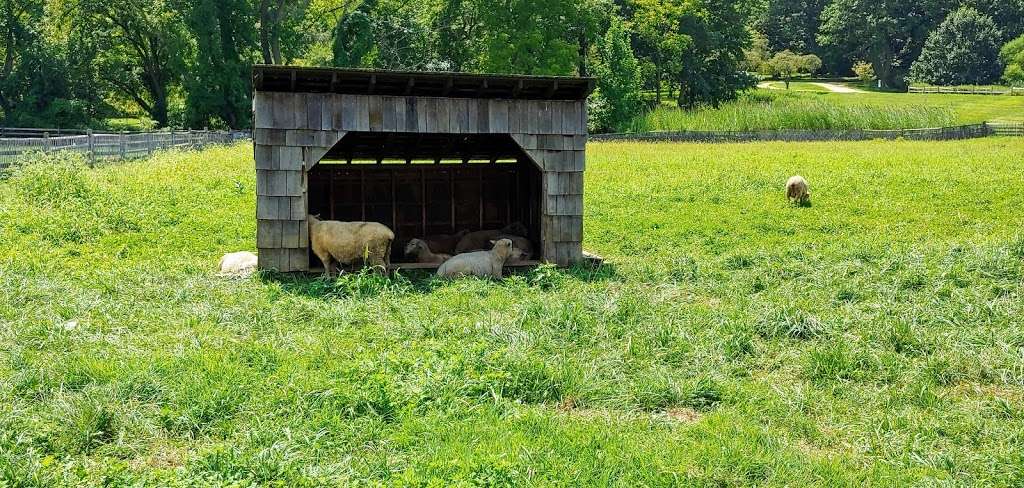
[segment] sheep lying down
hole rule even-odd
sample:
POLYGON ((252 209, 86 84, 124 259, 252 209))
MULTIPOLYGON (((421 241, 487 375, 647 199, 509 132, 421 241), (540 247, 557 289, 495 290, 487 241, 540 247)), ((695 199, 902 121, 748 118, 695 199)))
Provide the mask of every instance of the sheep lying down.
POLYGON ((218 265, 219 269, 218 276, 225 276, 244 277, 250 275, 257 270, 258 260, 257 255, 251 252, 243 251, 225 254, 220 260, 218 265))
POLYGON ((492 249, 488 251, 479 251, 459 254, 444 262, 437 271, 438 276, 448 278, 467 276, 488 277, 498 279, 502 278, 504 264, 513 255, 513 242, 508 239, 500 239, 495 242, 492 249))
POLYGON ((431 248, 425 240, 417 239, 411 239, 405 247, 405 255, 415 257, 417 263, 440 264, 451 258, 451 255, 447 254, 433 252, 431 248))
POLYGON ((395 235, 387 226, 374 222, 356 222, 322 221, 315 216, 309 215, 308 220, 310 241, 314 253, 323 263, 326 274, 331 275, 334 271, 334 264, 353 265, 359 262, 369 266, 386 266, 390 264, 391 245, 395 235))

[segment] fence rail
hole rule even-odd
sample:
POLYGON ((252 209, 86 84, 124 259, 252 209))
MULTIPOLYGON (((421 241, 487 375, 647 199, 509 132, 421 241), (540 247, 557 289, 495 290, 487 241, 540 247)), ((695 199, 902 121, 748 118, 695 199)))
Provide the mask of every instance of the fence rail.
POLYGON ((89 131, 79 135, 68 135, 66 130, 60 135, 55 136, 44 129, 26 129, 0 128, 0 133, 11 137, 0 137, 0 169, 15 163, 24 153, 35 152, 51 153, 58 152, 71 152, 83 154, 92 165, 95 161, 112 160, 123 160, 148 156, 158 150, 176 148, 187 149, 198 148, 213 144, 225 144, 250 137, 247 132, 211 131, 179 131, 100 133, 89 131))
POLYGON ((987 87, 947 87, 933 86, 919 87, 911 86, 908 93, 928 93, 951 94, 999 95, 1024 95, 1024 87, 1011 87, 1007 88, 987 87))
POLYGON ((1018 127, 1012 124, 994 124, 984 123, 952 127, 894 130, 795 130, 739 131, 695 131, 610 134, 596 134, 589 136, 592 141, 610 141, 623 140, 661 142, 719 142, 800 141, 854 141, 878 139, 944 140, 970 139, 998 135, 1021 135, 1006 127, 1018 127))
POLYGON ((986 124, 992 129, 994 135, 1005 136, 1024 136, 1024 122, 1019 123, 990 123, 986 124))

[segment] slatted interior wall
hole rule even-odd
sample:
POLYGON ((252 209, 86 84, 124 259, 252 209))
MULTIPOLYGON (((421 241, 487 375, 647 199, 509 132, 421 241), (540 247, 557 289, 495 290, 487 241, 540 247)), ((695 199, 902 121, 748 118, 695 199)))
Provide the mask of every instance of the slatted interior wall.
POLYGON ((258 241, 261 268, 285 271, 302 271, 309 268, 304 256, 309 243, 303 223, 307 207, 305 174, 349 131, 442 133, 457 134, 501 133, 511 135, 543 173, 541 239, 542 259, 562 266, 582 259, 583 197, 587 114, 584 101, 510 100, 267 92, 257 92, 254 100, 255 116, 254 138, 258 176, 257 194, 258 241))

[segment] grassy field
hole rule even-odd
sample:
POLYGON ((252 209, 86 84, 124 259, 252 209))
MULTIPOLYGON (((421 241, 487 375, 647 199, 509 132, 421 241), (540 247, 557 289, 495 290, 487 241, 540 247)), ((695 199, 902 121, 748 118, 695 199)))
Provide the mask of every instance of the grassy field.
POLYGON ((586 247, 609 260, 601 270, 543 268, 499 281, 438 282, 425 276, 350 275, 335 282, 314 277, 263 275, 237 281, 213 276, 218 257, 225 252, 254 248, 252 148, 242 145, 190 154, 166 153, 145 161, 92 170, 62 164, 33 166, 0 183, 0 448, 0 486, 249 485, 383 484, 393 486, 480 486, 1019 485, 1024 482, 1024 192, 1024 138, 956 142, 773 143, 730 145, 593 143, 588 147, 586 247), (810 180, 814 206, 800 209, 785 203, 781 186, 795 172, 810 180))
POLYGON ((887 129, 934 127, 995 121, 1024 122, 1024 97, 1012 96, 890 93, 886 92, 832 93, 810 84, 792 83, 792 90, 759 89, 749 92, 738 101, 724 104, 719 108, 707 108, 691 111, 679 110, 670 100, 650 113, 637 119, 632 125, 632 131, 813 129, 887 129))

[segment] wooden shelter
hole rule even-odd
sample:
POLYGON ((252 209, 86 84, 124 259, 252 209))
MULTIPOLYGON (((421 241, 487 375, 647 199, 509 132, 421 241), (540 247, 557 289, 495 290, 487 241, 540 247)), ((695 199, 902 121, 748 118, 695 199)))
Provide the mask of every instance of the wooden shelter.
POLYGON ((528 229, 536 260, 568 265, 582 259, 583 205, 583 176, 587 135, 586 99, 595 85, 591 78, 509 76, 263 66, 253 68, 255 158, 257 177, 257 243, 260 268, 282 271, 307 271, 321 266, 310 249, 306 214, 318 214, 324 219, 381 222, 396 232, 391 263, 403 263, 403 247, 411 238, 469 230, 496 229, 518 221, 528 229))

